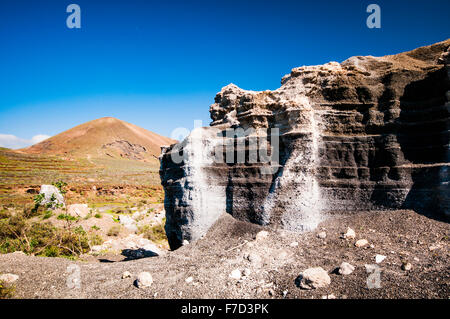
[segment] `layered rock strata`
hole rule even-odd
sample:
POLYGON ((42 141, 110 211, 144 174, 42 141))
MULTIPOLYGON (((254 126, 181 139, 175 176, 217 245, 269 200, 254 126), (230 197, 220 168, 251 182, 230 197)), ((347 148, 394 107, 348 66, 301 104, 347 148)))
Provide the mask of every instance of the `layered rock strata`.
POLYGON ((165 190, 166 230, 171 247, 178 248, 184 240, 191 241, 200 238, 224 211, 236 218, 271 227, 280 227, 294 231, 310 230, 329 215, 342 212, 409 208, 438 219, 448 219, 450 212, 449 164, 450 160, 449 144, 450 84, 449 55, 450 39, 436 44, 396 55, 380 57, 353 57, 341 63, 333 62, 322 65, 295 68, 282 79, 282 85, 278 90, 257 92, 244 90, 232 84, 225 87, 218 93, 210 110, 212 120, 211 127, 198 129, 181 143, 163 149, 161 156, 161 180, 165 190))

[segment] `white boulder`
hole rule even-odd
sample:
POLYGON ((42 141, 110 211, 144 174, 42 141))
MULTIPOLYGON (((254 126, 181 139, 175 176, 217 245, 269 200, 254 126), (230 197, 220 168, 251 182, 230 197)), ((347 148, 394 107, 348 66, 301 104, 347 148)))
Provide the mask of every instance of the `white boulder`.
POLYGON ((343 234, 343 238, 346 239, 354 239, 356 237, 356 233, 355 232, 352 228, 348 227, 346 233, 343 234))
POLYGON ((14 274, 8 273, 6 274, 4 274, 0 275, 0 281, 7 284, 11 284, 18 280, 19 278, 19 276, 14 274))
POLYGON ((56 187, 52 185, 42 185, 39 194, 43 194, 44 196, 41 202, 40 201, 40 205, 49 206, 49 207, 54 209, 58 207, 59 206, 65 207, 65 201, 63 196, 57 187, 56 187))
POLYGON ((148 272, 141 272, 138 276, 136 280, 136 286, 139 288, 146 288, 151 286, 153 282, 153 280, 152 275, 148 272))
POLYGON ((332 282, 327 272, 323 268, 319 267, 313 267, 315 268, 310 268, 303 271, 298 278, 299 282, 298 284, 300 288, 305 289, 314 289, 323 287, 327 286, 332 282))
POLYGON ((352 273, 355 269, 356 268, 352 265, 346 262, 342 262, 340 266, 338 272, 339 274, 344 275, 348 275, 352 273))

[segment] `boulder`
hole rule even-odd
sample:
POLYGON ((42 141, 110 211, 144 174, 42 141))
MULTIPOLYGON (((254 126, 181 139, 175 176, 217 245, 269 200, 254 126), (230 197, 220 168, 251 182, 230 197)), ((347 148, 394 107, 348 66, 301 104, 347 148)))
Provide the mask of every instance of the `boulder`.
POLYGON ((344 275, 348 275, 352 273, 355 269, 356 268, 352 265, 346 262, 342 262, 340 266, 338 272, 339 274, 344 275))
POLYGON ((380 263, 386 259, 387 257, 383 255, 377 254, 375 257, 375 261, 377 264, 380 263))
POLYGON ((319 267, 313 267, 315 268, 310 268, 303 271, 297 279, 296 282, 299 287, 303 289, 315 289, 327 286, 331 283, 331 279, 328 274, 323 268, 319 267))
POLYGON ((355 232, 352 228, 348 227, 346 233, 343 234, 343 238, 346 239, 354 239, 356 237, 356 233, 355 232))
POLYGON ((8 273, 6 274, 1 274, 0 277, 0 281, 6 284, 12 284, 18 280, 19 278, 19 276, 14 274, 8 273))
POLYGON ((152 275, 148 272, 140 272, 138 276, 135 283, 138 288, 147 288, 151 286, 153 282, 153 280, 152 275))
POLYGON ((367 240, 365 239, 359 239, 361 240, 356 241, 355 246, 359 248, 361 248, 367 246, 369 244, 367 240))
POLYGON ((318 232, 317 237, 321 239, 325 239, 326 237, 327 236, 325 231, 323 231, 319 233, 318 232))
POLYGON ((58 188, 52 185, 42 185, 39 194, 43 194, 44 196, 40 203, 40 205, 48 207, 54 209, 60 207, 65 207, 65 201, 63 196, 61 193, 58 188))

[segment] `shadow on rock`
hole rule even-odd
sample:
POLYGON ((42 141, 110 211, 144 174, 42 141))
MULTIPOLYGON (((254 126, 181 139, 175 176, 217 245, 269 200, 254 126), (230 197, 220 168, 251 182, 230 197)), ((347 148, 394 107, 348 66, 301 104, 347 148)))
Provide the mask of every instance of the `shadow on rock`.
POLYGON ((123 261, 127 261, 132 260, 144 258, 160 256, 157 253, 150 250, 146 250, 141 248, 137 249, 124 249, 121 254, 126 257, 123 261))

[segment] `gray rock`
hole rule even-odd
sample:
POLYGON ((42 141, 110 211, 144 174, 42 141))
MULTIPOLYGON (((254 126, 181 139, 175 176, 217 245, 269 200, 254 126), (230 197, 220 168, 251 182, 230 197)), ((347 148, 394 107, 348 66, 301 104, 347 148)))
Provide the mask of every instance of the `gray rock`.
POLYGON ((125 271, 124 273, 123 271, 122 278, 122 279, 131 278, 131 273, 129 271, 125 271))
POLYGON ((352 265, 346 262, 342 262, 340 266, 338 272, 339 274, 344 275, 348 275, 352 273, 355 269, 356 268, 352 265))
POLYGON ((148 272, 141 272, 138 276, 135 283, 138 288, 147 288, 151 286, 153 282, 153 280, 152 275, 148 272))
POLYGON ((319 267, 313 267, 315 268, 310 268, 303 271, 297 279, 296 281, 298 286, 303 289, 315 289, 327 286, 331 283, 331 279, 328 274, 323 268, 319 267))
POLYGON ((327 236, 325 231, 323 231, 319 233, 318 232, 317 237, 321 239, 325 239, 326 237, 327 236))
POLYGON ((401 269, 402 267, 402 270, 406 271, 410 271, 412 268, 412 264, 408 262, 407 263, 403 263, 401 269))
POLYGON ((367 246, 369 244, 367 240, 365 239, 359 239, 361 240, 356 241, 355 246, 359 248, 361 248, 367 246))
POLYGON ((352 228, 348 227, 346 233, 343 234, 343 238, 346 239, 354 239, 356 237, 356 233, 355 232, 352 228))
POLYGON ((0 277, 0 281, 5 283, 8 284, 12 284, 18 280, 19 278, 19 276, 14 274, 8 273, 6 274, 1 274, 0 277))
POLYGON ((377 264, 380 263, 386 259, 387 257, 383 255, 377 254, 375 257, 375 261, 377 264))

